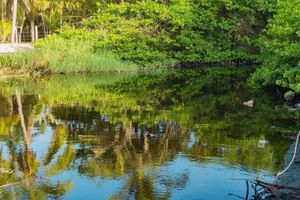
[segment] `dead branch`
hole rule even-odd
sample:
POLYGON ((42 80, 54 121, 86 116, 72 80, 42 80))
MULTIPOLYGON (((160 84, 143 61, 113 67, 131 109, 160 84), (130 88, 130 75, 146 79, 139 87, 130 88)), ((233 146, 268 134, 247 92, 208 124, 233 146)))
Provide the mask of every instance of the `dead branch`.
POLYGON ((297 136, 297 139, 296 139, 294 151, 293 156, 290 162, 286 168, 282 171, 277 174, 276 179, 287 171, 293 163, 296 157, 298 145, 298 143, 300 135, 300 130, 297 136))

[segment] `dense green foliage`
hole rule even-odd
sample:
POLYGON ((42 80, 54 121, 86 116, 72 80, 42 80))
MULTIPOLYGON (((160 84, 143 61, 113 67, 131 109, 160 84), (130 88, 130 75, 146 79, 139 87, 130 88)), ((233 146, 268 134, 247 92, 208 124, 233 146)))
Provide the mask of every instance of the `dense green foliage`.
POLYGON ((278 85, 282 87, 290 89, 297 92, 300 92, 300 68, 299 64, 300 58, 300 46, 299 42, 300 36, 300 0, 294 1, 285 0, 279 2, 279 8, 274 18, 269 21, 266 32, 266 36, 262 38, 262 60, 264 64, 260 69, 256 71, 251 80, 252 85, 256 87, 262 87, 278 85))
POLYGON ((122 58, 136 62, 141 65, 173 64, 176 63, 216 63, 237 61, 241 60, 246 61, 252 61, 256 58, 258 47, 256 44, 256 40, 263 29, 270 14, 271 10, 266 1, 240 1, 232 0, 204 1, 182 0, 173 0, 166 3, 154 1, 131 3, 101 5, 98 13, 88 20, 83 23, 86 28, 98 31, 97 37, 99 46, 111 49, 122 58))

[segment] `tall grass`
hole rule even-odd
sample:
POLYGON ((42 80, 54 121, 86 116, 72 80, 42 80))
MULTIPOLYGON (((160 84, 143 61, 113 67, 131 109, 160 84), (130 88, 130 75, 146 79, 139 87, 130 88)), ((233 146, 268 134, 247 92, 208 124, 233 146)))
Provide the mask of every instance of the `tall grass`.
POLYGON ((5 57, 0 60, 0 68, 4 68, 17 71, 23 73, 36 74, 47 73, 73 73, 84 72, 89 73, 93 72, 134 71, 138 70, 138 67, 134 64, 117 59, 112 53, 106 50, 94 51, 93 45, 91 41, 69 40, 64 39, 57 36, 50 36, 50 37, 37 42, 35 45, 35 50, 28 52, 19 52, 5 57))

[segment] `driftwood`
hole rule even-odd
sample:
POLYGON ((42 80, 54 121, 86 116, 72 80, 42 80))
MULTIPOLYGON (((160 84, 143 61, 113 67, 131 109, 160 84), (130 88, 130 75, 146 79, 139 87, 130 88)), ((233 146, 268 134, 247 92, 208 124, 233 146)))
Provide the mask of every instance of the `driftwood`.
POLYGON ((296 143, 295 141, 295 146, 292 159, 291 160, 286 168, 282 171, 277 174, 276 179, 285 173, 291 166, 294 162, 297 154, 298 145, 300 134, 300 130, 297 136, 296 143))
POLYGON ((229 195, 234 196, 240 199, 249 200, 264 200, 262 199, 273 200, 293 199, 298 199, 300 198, 296 195, 300 192, 300 187, 295 186, 291 185, 285 185, 265 182, 259 179, 252 180, 248 179, 244 179, 246 183, 246 193, 245 197, 230 193, 229 195), (254 191, 252 195, 250 195, 250 190, 254 191), (288 192, 285 193, 281 192, 284 190, 288 192), (284 198, 281 197, 284 196, 284 198), (290 192, 293 191, 295 192, 290 192))

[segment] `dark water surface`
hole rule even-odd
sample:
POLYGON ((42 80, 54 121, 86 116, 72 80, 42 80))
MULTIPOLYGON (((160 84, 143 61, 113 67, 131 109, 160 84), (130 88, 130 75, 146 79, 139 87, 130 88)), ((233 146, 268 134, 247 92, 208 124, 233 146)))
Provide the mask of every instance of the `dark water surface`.
POLYGON ((135 76, 128 74, 115 74, 63 76, 54 76, 47 79, 30 81, 26 80, 0 82, 0 199, 150 199, 201 199, 205 200, 226 199, 239 199, 231 194, 245 196, 246 191, 245 178, 255 179, 257 176, 266 181, 273 181, 274 175, 284 166, 284 156, 300 126, 299 113, 287 111, 279 94, 268 95, 247 92, 245 69, 221 68, 177 71, 135 76), (255 102, 254 107, 246 107, 242 103, 253 98, 255 102))

